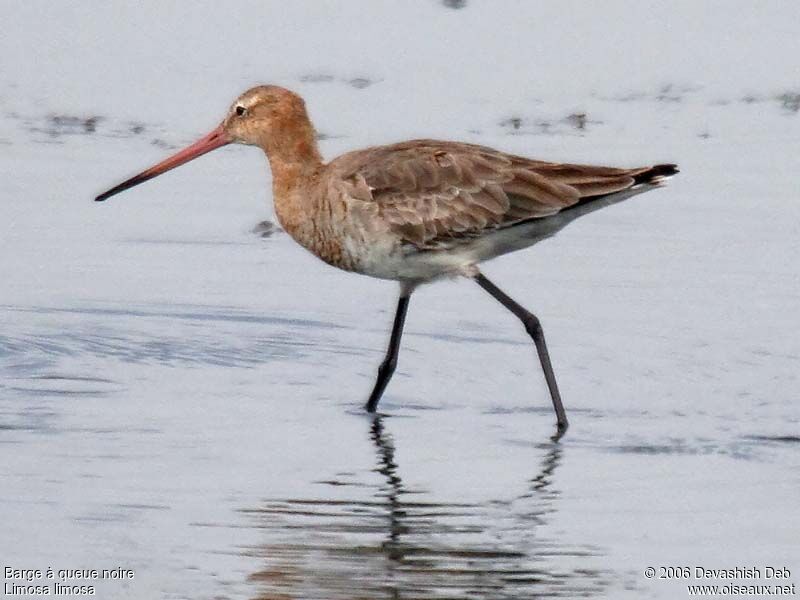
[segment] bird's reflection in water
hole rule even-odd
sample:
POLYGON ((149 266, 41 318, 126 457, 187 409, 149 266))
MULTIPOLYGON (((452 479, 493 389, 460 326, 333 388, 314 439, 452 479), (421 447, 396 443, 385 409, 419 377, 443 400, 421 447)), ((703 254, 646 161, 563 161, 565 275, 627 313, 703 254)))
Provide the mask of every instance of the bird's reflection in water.
POLYGON ((376 448, 377 464, 373 472, 382 475, 378 485, 342 480, 319 482, 351 493, 338 493, 335 500, 307 499, 267 500, 262 507, 248 512, 265 532, 267 541, 250 552, 265 562, 263 568, 249 577, 258 590, 254 597, 260 600, 295 599, 351 600, 485 598, 570 598, 600 596, 613 579, 613 573, 589 568, 583 562, 599 553, 594 547, 565 544, 552 535, 541 533, 560 500, 552 480, 562 458, 562 446, 554 440, 538 448, 543 453, 534 474, 526 481, 524 494, 476 503, 432 500, 430 492, 408 489, 403 483, 394 441, 380 415, 371 422, 370 437, 376 448))

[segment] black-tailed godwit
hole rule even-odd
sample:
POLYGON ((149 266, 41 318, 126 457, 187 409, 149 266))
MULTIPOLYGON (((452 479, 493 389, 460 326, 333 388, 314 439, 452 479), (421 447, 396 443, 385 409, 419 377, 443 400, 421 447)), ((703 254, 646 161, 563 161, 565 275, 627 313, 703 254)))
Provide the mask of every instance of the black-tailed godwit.
POLYGON ((395 369, 410 295, 417 286, 443 277, 460 276, 471 278, 521 320, 535 344, 555 411, 560 433, 568 424, 539 319, 508 296, 478 270, 478 263, 548 238, 576 218, 660 185, 666 178, 679 172, 675 164, 663 164, 628 169, 544 162, 517 156, 479 145, 423 139, 353 151, 325 163, 319 151, 314 130, 301 97, 286 89, 272 85, 252 88, 238 98, 221 124, 207 136, 171 157, 96 197, 99 202, 226 144, 240 143, 258 146, 266 153, 272 171, 274 208, 280 224, 299 244, 333 267, 400 282, 400 293, 388 349, 365 409, 373 413, 395 369))

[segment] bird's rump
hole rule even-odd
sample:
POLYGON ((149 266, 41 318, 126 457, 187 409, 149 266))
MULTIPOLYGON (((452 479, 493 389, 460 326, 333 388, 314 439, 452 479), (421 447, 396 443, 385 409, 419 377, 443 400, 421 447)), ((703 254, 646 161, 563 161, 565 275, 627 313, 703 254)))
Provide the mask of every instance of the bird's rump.
POLYGON ((486 230, 510 226, 527 220, 547 217, 587 199, 621 191, 646 180, 640 177, 654 167, 625 169, 542 162, 508 154, 487 147, 470 144, 429 140, 415 140, 399 144, 372 148, 344 155, 331 164, 349 186, 348 195, 353 201, 362 204, 362 209, 377 216, 404 241, 420 248, 436 248, 479 235, 486 230))

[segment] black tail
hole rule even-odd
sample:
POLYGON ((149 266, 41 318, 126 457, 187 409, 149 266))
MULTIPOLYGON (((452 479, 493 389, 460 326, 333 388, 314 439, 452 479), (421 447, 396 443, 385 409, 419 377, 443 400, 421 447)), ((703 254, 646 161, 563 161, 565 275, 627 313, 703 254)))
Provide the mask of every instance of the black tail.
POLYGON ((645 171, 634 176, 634 185, 649 183, 656 183, 660 180, 674 175, 680 172, 676 164, 660 164, 652 167, 645 171))

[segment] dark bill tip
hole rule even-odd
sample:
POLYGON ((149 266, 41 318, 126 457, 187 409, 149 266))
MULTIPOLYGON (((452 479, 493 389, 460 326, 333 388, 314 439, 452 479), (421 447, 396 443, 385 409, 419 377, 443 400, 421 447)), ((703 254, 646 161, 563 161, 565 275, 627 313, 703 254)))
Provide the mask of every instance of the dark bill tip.
POLYGON ((102 202, 110 197, 141 183, 155 176, 154 174, 148 177, 144 177, 140 175, 137 175, 95 197, 94 202, 102 202))

